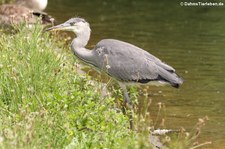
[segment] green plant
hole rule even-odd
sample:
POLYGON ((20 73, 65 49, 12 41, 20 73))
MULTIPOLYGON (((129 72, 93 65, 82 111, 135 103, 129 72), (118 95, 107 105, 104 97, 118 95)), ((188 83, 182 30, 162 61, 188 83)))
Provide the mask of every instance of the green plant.
MULTIPOLYGON (((149 133, 152 123, 149 117, 147 110, 149 104, 146 103, 143 109, 135 110, 134 117, 135 130, 129 130, 129 119, 127 115, 124 115, 119 105, 121 101, 116 99, 122 99, 122 94, 119 89, 112 88, 112 92, 116 93, 118 96, 105 96, 100 93, 104 86, 101 83, 94 81, 91 77, 84 74, 78 74, 80 68, 76 67, 79 62, 65 43, 64 39, 52 37, 49 33, 43 33, 43 27, 39 24, 29 28, 25 24, 15 28, 17 33, 11 34, 7 34, 1 31, 0 38, 0 135, 0 147, 5 148, 77 148, 81 149, 92 148, 130 149, 151 148, 149 133)), ((191 142, 182 138, 178 138, 176 142, 176 137, 174 137, 175 143, 169 142, 168 147, 176 147, 182 144, 182 147, 189 146, 191 142)), ((131 98, 137 100, 137 90, 131 87, 131 98)))

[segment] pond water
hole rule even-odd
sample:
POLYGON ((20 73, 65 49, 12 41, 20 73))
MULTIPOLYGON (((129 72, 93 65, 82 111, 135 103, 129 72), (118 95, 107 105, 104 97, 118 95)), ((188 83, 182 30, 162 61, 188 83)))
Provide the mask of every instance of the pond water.
POLYGON ((89 45, 94 45, 103 38, 114 38, 126 41, 134 44, 148 51, 176 69, 177 73, 184 78, 185 82, 180 89, 175 89, 169 86, 161 87, 156 87, 152 86, 148 87, 149 98, 153 100, 153 108, 149 110, 154 115, 157 111, 157 102, 165 103, 166 109, 165 124, 167 128, 178 128, 183 127, 187 130, 190 131, 201 117, 208 116, 210 120, 206 124, 200 138, 201 142, 206 141, 213 141, 213 144, 208 148, 225 148, 225 68, 225 5, 220 7, 206 7, 196 6, 190 7, 180 6, 180 1, 175 0, 171 1, 161 0, 160 2, 155 0, 99 0, 49 0, 49 4, 46 11, 57 19, 59 24, 72 17, 77 16, 83 17, 91 23, 92 33, 89 45))

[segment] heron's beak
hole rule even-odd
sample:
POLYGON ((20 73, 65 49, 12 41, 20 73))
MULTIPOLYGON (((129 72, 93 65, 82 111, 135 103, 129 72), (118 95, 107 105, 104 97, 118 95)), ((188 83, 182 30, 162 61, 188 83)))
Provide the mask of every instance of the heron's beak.
POLYGON ((60 24, 46 29, 45 31, 50 31, 63 30, 68 30, 72 27, 71 26, 70 24, 62 23, 64 24, 60 24))

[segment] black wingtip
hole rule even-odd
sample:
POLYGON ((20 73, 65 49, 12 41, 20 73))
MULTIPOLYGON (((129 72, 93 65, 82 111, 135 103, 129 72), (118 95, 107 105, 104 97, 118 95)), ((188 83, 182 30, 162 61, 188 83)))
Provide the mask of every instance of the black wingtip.
POLYGON ((172 84, 172 87, 177 88, 181 87, 180 86, 180 84, 172 84))
POLYGON ((181 77, 180 80, 176 83, 171 83, 171 86, 175 88, 179 88, 183 83, 183 79, 181 77))

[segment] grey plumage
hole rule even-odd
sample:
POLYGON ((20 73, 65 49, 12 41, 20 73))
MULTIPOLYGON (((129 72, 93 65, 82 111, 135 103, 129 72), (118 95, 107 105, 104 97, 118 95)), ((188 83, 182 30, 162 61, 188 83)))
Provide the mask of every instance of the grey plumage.
POLYGON ((146 84, 150 82, 157 81, 162 83, 166 83, 170 84, 174 87, 179 87, 184 81, 175 73, 175 69, 168 65, 164 63, 156 57, 142 49, 129 43, 113 39, 106 39, 102 40, 96 45, 94 49, 90 50, 86 49, 85 47, 87 44, 90 37, 90 33, 91 31, 88 22, 81 18, 72 18, 64 23, 47 29, 48 30, 63 30, 70 31, 74 32, 77 36, 73 40, 71 46, 72 50, 77 57, 88 64, 92 65, 99 69, 103 71, 120 82, 121 87, 124 91, 125 101, 130 102, 126 89, 126 87, 123 83, 137 83, 146 84))
POLYGON ((111 76, 121 81, 128 82, 132 82, 147 83, 151 81, 160 81, 168 83, 177 88, 182 83, 182 79, 176 74, 174 69, 170 66, 160 61, 159 59, 145 51, 131 44, 121 41, 113 39, 105 39, 100 41, 92 51, 95 58, 94 64, 99 68, 101 68, 107 72, 111 76))

